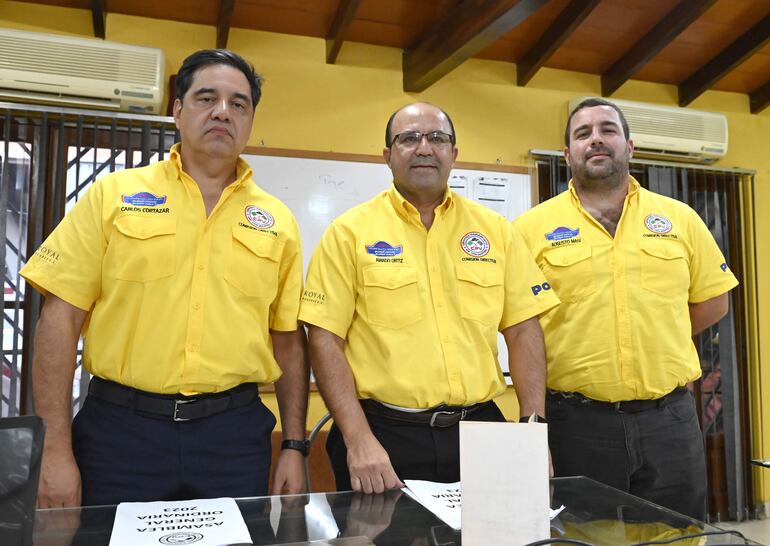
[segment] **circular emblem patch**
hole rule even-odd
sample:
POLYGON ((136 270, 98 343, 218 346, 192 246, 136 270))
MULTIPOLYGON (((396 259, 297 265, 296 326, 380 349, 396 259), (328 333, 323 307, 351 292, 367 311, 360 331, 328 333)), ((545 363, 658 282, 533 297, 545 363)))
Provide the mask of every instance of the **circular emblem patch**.
POLYGON ((274 217, 267 211, 255 206, 247 206, 245 210, 245 216, 249 223, 253 226, 260 229, 265 229, 274 225, 274 217))
POLYGON ((171 534, 160 537, 159 542, 165 545, 186 545, 198 542, 204 538, 202 534, 191 532, 176 532, 171 534))
POLYGON ((661 234, 668 233, 672 228, 672 224, 670 220, 663 216, 656 214, 649 214, 645 219, 645 224, 648 229, 652 232, 661 234))
POLYGON ((489 252, 490 246, 488 239, 483 235, 477 232, 471 232, 462 237, 461 243, 461 248, 468 254, 475 257, 480 257, 484 256, 489 252))

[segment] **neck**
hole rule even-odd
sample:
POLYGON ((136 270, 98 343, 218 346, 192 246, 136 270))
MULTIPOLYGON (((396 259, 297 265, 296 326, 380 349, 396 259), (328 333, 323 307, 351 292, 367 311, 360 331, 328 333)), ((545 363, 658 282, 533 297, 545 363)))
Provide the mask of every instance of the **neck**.
POLYGON ((573 185, 584 209, 603 225, 610 235, 614 236, 618 224, 623 211, 625 199, 630 187, 630 182, 626 173, 625 183, 615 184, 587 184, 582 180, 573 179, 573 185))
POLYGON ((439 206, 443 201, 445 193, 445 188, 438 193, 418 193, 416 194, 405 191, 397 186, 399 191, 405 199, 417 209, 420 214, 421 220, 428 231, 431 227, 435 216, 435 208, 439 206))
POLYGON ((201 155, 192 153, 184 154, 184 142, 180 148, 180 154, 183 170, 189 174, 198 185, 202 191, 218 189, 220 192, 235 180, 237 175, 237 158, 219 156, 201 155))

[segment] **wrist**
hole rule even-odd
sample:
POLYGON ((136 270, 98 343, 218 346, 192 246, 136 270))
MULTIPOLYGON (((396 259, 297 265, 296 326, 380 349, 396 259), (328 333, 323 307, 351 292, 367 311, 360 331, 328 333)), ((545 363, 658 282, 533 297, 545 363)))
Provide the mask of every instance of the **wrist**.
POLYGON ((519 423, 542 423, 547 424, 547 420, 543 417, 535 413, 533 414, 520 416, 519 423))
POLYGON ((301 440, 290 440, 283 440, 281 444, 281 450, 293 450, 298 451, 304 455, 302 456, 307 456, 309 453, 310 444, 308 440, 305 439, 301 440))

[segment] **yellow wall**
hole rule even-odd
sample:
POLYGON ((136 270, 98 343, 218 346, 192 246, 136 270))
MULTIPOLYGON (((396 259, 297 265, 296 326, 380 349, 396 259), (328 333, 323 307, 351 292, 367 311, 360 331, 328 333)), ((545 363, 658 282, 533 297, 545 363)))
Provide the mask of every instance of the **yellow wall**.
MULTIPOLYGON (((566 103, 576 95, 600 95, 600 77, 543 68, 524 89, 516 86, 515 64, 477 60, 468 61, 420 95, 402 92, 401 50, 350 43, 344 45, 336 65, 326 65, 324 40, 233 28, 227 45, 250 59, 265 77, 264 98, 258 109, 250 145, 345 153, 380 154, 385 121, 393 110, 418 98, 439 104, 452 115, 457 129, 461 161, 528 166, 528 149, 559 149, 566 117, 566 103)), ((770 108, 757 115, 750 115, 747 95, 709 91, 689 106, 695 108, 721 112, 727 116, 730 130, 730 152, 717 166, 756 169, 756 228, 758 279, 765 279, 770 271, 770 221, 770 166, 770 108)), ((165 53, 167 74, 174 73, 184 57, 196 49, 215 46, 215 31, 212 27, 109 14, 106 27, 108 40, 162 48, 165 53)), ((85 36, 92 36, 90 11, 0 0, 0 26, 36 31, 85 36)), ((751 363, 750 380, 755 393, 766 393, 753 401, 754 419, 753 457, 770 458, 770 420, 761 421, 761 415, 770 410, 770 370, 762 374, 765 361, 751 363)), ((630 80, 613 97, 676 106, 676 87, 630 80)), ((770 348, 770 292, 767 285, 759 281, 759 343, 770 348)), ((755 471, 760 500, 770 501, 770 472, 755 471)), ((507 416, 514 417, 517 412, 515 398, 509 391, 502 403, 507 416)), ((325 413, 320 401, 312 397, 310 423, 325 413)))

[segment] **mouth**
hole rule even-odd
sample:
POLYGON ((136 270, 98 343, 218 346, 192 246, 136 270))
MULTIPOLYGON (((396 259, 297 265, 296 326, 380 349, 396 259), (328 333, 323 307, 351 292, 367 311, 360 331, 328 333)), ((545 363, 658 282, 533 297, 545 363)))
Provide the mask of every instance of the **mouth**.
POLYGON ((209 133, 217 135, 221 135, 232 136, 227 128, 220 126, 216 126, 207 130, 206 133, 209 133))
POLYGON ((609 152, 605 151, 596 151, 594 152, 586 155, 586 159, 589 160, 595 158, 611 158, 612 156, 609 152))

